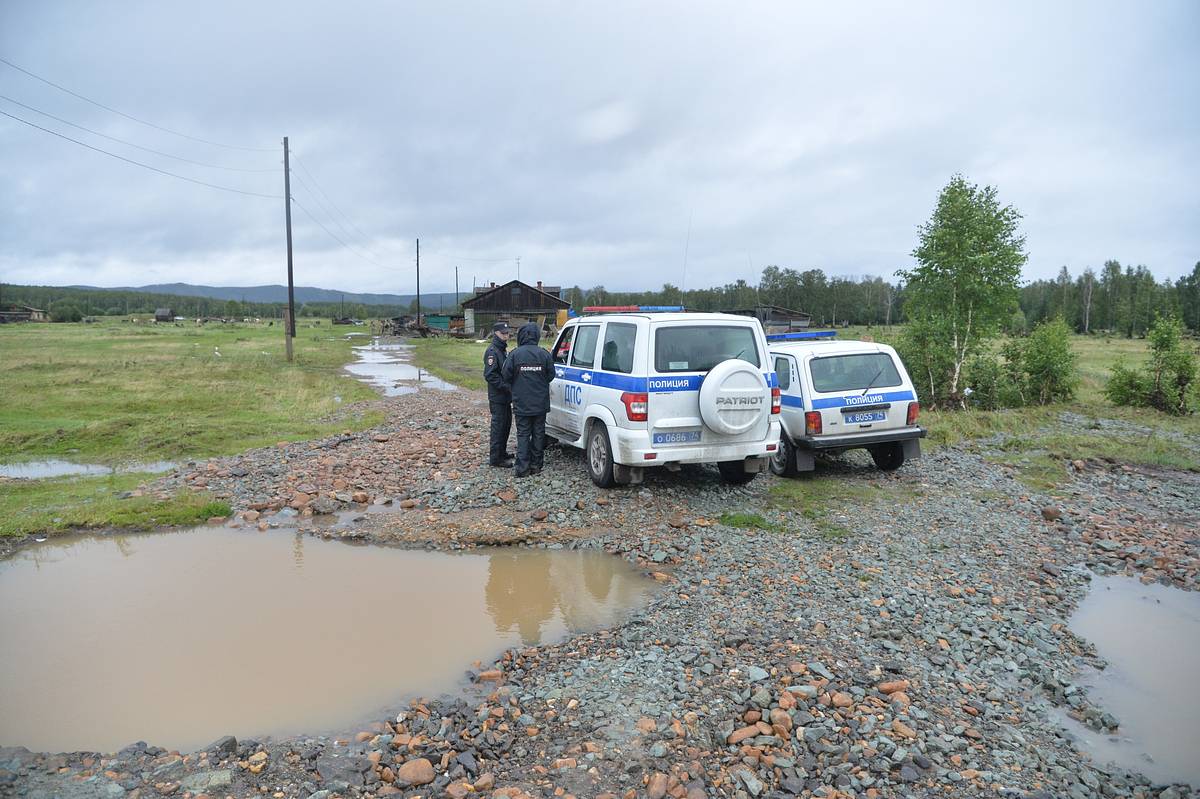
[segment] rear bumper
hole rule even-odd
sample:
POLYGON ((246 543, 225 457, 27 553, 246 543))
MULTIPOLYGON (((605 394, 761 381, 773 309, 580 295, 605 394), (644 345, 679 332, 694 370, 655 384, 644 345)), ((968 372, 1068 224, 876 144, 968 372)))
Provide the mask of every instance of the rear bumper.
POLYGON ((919 426, 900 430, 894 430, 839 436, 802 437, 793 439, 793 445, 800 449, 812 451, 859 448, 867 447, 879 444, 915 440, 926 437, 927 431, 919 426))
POLYGON ((672 447, 652 446, 649 432, 644 430, 631 430, 617 427, 608 429, 615 462, 628 466, 649 467, 671 463, 712 463, 741 460, 752 457, 765 458, 772 456, 779 447, 780 424, 773 420, 769 425, 766 437, 757 441, 672 447), (649 454, 655 455, 651 460, 645 457, 649 454))

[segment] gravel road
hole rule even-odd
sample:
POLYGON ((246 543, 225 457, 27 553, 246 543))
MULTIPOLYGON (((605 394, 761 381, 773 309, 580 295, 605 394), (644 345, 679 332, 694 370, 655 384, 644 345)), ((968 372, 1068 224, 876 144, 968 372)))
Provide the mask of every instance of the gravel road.
MULTIPOLYGON (((145 489, 152 492, 192 486, 229 498, 244 528, 299 525, 321 536, 364 539, 386 545, 454 549, 496 544, 603 549, 632 561, 662 584, 657 598, 620 628, 577 635, 557 644, 509 651, 467 669, 460 694, 419 700, 398 717, 377 720, 353 734, 264 742, 224 739, 197 753, 173 753, 140 743, 114 754, 47 755, 0 749, 0 790, 45 797, 263 796, 326 799, 334 796, 659 797, 1156 797, 1168 799, 1195 795, 1188 785, 1154 785, 1138 774, 1089 761, 1053 717, 1063 710, 1094 729, 1117 732, 1120 720, 1090 702, 1078 680, 1082 666, 1103 666, 1090 645, 1065 627, 1092 574, 1126 573, 1196 591, 1200 586, 1200 475, 1097 462, 1063 462, 1063 488, 1052 497, 1029 492, 1014 472, 965 449, 942 449, 887 475, 853 452, 795 487, 766 474, 744 488, 726 487, 710 467, 650 472, 644 485, 603 492, 590 484, 579 452, 551 447, 543 474, 522 480, 485 464, 486 400, 475 392, 423 392, 378 401, 389 417, 379 428, 189 465, 145 489), (728 527, 720 518, 735 511, 754 515, 756 528, 728 527)), ((1080 434, 1105 434, 1081 418, 1064 415, 1058 423, 1080 434)))

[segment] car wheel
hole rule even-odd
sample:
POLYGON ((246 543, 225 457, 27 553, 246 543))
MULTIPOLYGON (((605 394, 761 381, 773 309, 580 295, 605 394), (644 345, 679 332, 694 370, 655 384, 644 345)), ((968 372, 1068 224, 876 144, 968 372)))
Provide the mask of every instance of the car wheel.
POLYGON ((877 467, 884 471, 891 471, 899 468, 905 462, 903 444, 897 441, 892 443, 875 446, 868 449, 877 467))
POLYGON ((586 449, 586 464, 589 475, 594 483, 601 488, 611 488, 616 484, 613 467, 614 463, 610 440, 605 426, 601 421, 596 421, 590 426, 586 449))
POLYGON ((721 476, 724 481, 730 484, 737 485, 743 485, 749 483, 757 476, 757 472, 746 472, 745 467, 744 460, 720 462, 717 465, 721 476))
POLYGON ((781 477, 795 477, 798 472, 795 455, 795 450, 786 432, 781 431, 780 440, 776 451, 770 459, 769 466, 772 473, 781 477))

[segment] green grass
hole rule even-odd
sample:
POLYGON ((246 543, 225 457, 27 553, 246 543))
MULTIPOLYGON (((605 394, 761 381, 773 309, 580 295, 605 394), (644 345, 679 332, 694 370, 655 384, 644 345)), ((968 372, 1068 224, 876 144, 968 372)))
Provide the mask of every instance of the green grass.
POLYGON ((798 513, 811 524, 822 538, 833 541, 845 539, 853 532, 832 516, 837 512, 852 514, 855 507, 880 501, 897 502, 909 501, 918 495, 918 488, 908 483, 864 481, 853 477, 808 475, 774 482, 769 489, 769 501, 772 507, 798 513))
POLYGON ((719 522, 725 526, 747 529, 756 529, 771 532, 777 531, 779 527, 765 518, 761 514, 749 512, 725 512, 719 518, 719 522))
POLYGON ((114 527, 132 529, 147 529, 158 526, 199 524, 214 516, 228 516, 232 511, 227 503, 214 501, 204 492, 181 493, 165 500, 152 496, 118 498, 122 493, 134 491, 139 485, 153 478, 152 474, 130 473, 95 477, 21 481, 0 484, 0 536, 19 536, 33 533, 58 532, 80 528, 114 527))
POLYGON ((263 324, 145 325, 109 319, 96 324, 29 324, 0 326, 0 460, 24 460, 55 455, 100 462, 167 460, 232 453, 285 440, 306 440, 345 428, 370 426, 380 418, 377 412, 333 421, 327 419, 347 403, 377 397, 370 388, 342 374, 342 366, 351 361, 350 342, 328 325, 302 321, 297 332, 294 363, 285 362, 282 328, 263 324))
MULTIPOLYGON (((486 389, 486 384, 483 379, 483 357, 487 344, 469 340, 446 338, 413 339, 414 349, 414 364, 443 380, 468 389, 481 391, 486 389)), ((516 343, 510 342, 510 350, 516 343)))

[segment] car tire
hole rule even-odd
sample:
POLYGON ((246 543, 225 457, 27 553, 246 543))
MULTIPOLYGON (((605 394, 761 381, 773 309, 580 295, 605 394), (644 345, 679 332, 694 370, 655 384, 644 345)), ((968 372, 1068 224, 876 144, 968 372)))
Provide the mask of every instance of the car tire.
POLYGON ((734 485, 741 485, 748 484, 757 476, 757 472, 747 472, 745 469, 745 464, 743 460, 719 462, 717 465, 722 479, 727 483, 734 485))
POLYGON ((585 464, 590 477, 595 485, 602 488, 610 488, 616 485, 614 474, 614 464, 610 439, 604 424, 599 421, 595 421, 589 426, 587 441, 585 448, 585 464))
POLYGON ((899 442, 888 443, 871 447, 869 451, 877 467, 883 471, 893 471, 902 466, 905 460, 903 444, 899 442))
POLYGON ((795 455, 795 448, 785 431, 781 431, 780 439, 777 450, 770 458, 769 467, 772 473, 781 477, 795 477, 798 473, 795 455))

